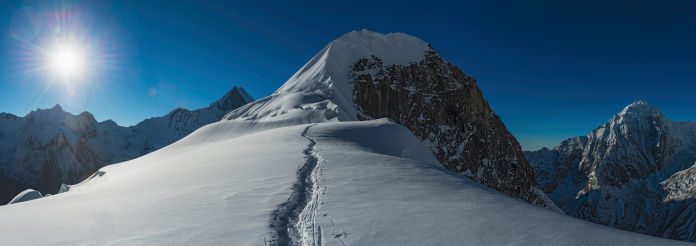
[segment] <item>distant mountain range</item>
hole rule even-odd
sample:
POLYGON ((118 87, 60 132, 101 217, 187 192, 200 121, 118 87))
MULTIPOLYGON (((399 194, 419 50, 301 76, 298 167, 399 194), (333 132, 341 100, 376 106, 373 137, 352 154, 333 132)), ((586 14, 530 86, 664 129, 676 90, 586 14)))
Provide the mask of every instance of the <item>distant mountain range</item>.
POLYGON ((22 117, 0 112, 0 204, 6 204, 16 195, 26 189, 33 189, 45 194, 56 194, 61 187, 61 183, 72 184, 78 183, 103 166, 133 159, 157 150, 181 139, 202 126, 218 121, 227 113, 254 100, 242 88, 234 87, 222 97, 205 108, 192 111, 178 108, 164 116, 147 119, 132 127, 123 127, 110 120, 97 122, 89 111, 76 115, 66 112, 58 105, 50 109, 38 109, 22 117))
POLYGON ((626 230, 657 236, 687 241, 696 242, 696 158, 696 122, 679 122, 667 119, 657 108, 644 101, 636 101, 614 116, 605 124, 591 131, 589 135, 567 139, 553 149, 544 148, 540 150, 524 153, 536 172, 542 189, 566 214, 594 222, 626 230))

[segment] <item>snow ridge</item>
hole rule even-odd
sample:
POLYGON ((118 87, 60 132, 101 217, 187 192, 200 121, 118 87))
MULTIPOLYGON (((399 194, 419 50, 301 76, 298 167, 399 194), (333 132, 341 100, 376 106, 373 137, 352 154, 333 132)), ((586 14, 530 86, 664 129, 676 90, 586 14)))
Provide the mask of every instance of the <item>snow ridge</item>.
MULTIPOLYGON (((305 163, 298 167, 297 174, 297 179, 292 186, 292 192, 286 203, 282 203, 279 209, 274 212, 273 220, 271 224, 273 231, 270 232, 270 241, 267 237, 265 240, 266 245, 276 245, 281 246, 298 245, 302 245, 300 233, 301 228, 297 228, 299 215, 304 211, 308 203, 308 198, 313 198, 315 187, 313 177, 318 161, 318 157, 314 151, 314 147, 317 142, 308 135, 309 129, 317 124, 313 124, 306 127, 301 135, 310 141, 309 145, 303 152, 305 155, 305 163)), ((313 245, 321 245, 320 236, 318 241, 313 238, 313 245)), ((312 233, 313 237, 317 233, 312 233)))
POLYGON ((315 123, 356 121, 383 118, 391 118, 413 131, 421 140, 425 142, 448 169, 462 174, 471 173, 480 173, 476 180, 514 197, 559 211, 538 189, 530 189, 538 186, 533 170, 525 160, 519 144, 485 100, 473 79, 465 74, 458 68, 442 59, 429 44, 416 37, 401 33, 384 34, 363 30, 351 32, 331 42, 307 63, 281 87, 271 95, 232 111, 224 117, 222 121, 235 121, 240 125, 246 124, 258 129, 315 123))

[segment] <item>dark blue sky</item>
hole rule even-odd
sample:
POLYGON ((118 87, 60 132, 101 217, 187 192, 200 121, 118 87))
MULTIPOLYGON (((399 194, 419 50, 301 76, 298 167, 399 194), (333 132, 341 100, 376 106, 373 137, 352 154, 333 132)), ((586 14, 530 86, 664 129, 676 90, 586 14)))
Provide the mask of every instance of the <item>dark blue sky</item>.
POLYGON ((267 97, 329 42, 349 31, 365 29, 384 33, 403 32, 430 42, 442 57, 476 79, 490 105, 527 150, 556 146, 562 139, 587 134, 633 101, 643 99, 658 107, 668 118, 684 121, 696 119, 696 4, 686 1, 465 1, 455 3, 428 1, 346 1, 342 3, 323 1, 137 1, 14 1, 0 3, 0 92, 0 111, 22 116, 37 108, 47 108, 59 103, 69 112, 91 111, 98 120, 112 119, 122 125, 132 125, 146 118, 164 115, 178 106, 194 110, 206 106, 235 85, 244 87, 255 98, 267 97), (43 69, 40 55, 52 38, 64 36, 69 31, 90 47, 93 66, 82 82, 69 85, 54 81, 43 69))

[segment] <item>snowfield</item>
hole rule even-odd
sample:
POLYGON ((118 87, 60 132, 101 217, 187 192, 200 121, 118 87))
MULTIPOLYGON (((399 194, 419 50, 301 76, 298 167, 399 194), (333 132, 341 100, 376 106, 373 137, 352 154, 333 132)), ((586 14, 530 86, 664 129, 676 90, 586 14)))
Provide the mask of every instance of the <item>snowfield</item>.
POLYGON ((177 142, 137 159, 104 167, 80 184, 62 187, 63 193, 0 207, 0 244, 11 245, 629 245, 675 245, 681 242, 623 231, 584 221, 512 198, 445 169, 424 143, 407 128, 387 119, 359 121, 347 78, 349 65, 359 58, 377 54, 387 63, 409 63, 423 58, 428 45, 419 39, 403 34, 379 34, 366 31, 348 33, 326 47, 274 94, 231 111, 219 122, 204 126, 177 142))
POLYGON ((385 119, 363 122, 333 122, 292 126, 265 130, 264 123, 239 121, 224 121, 206 126, 174 144, 137 159, 104 167, 89 179, 60 194, 0 207, 0 245, 267 245, 279 240, 276 222, 284 219, 288 221, 287 237, 304 245, 614 245, 674 245, 680 242, 623 231, 583 221, 511 198, 444 169, 427 148, 406 128, 385 119), (297 202, 297 210, 278 214, 279 209, 297 202), (298 182, 298 177, 306 177, 305 182, 298 182))

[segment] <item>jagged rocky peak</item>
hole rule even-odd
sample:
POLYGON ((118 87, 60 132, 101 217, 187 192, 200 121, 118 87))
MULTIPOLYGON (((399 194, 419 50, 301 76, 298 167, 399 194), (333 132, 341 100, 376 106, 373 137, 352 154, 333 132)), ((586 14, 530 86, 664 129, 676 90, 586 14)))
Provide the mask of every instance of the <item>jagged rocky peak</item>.
POLYGON ((214 102, 209 105, 209 109, 215 107, 222 109, 226 108, 235 109, 233 107, 238 107, 239 105, 243 105, 254 101, 252 97, 248 95, 244 89, 240 87, 235 86, 223 96, 214 102))
POLYGON ((627 106, 604 125, 593 130, 587 136, 564 140, 559 146, 549 151, 544 149, 526 153, 527 158, 534 168, 545 193, 567 214, 590 221, 623 229, 646 234, 696 242, 696 232, 692 229, 696 222, 696 207, 693 202, 696 198, 693 192, 696 172, 696 122, 679 122, 667 119, 657 108, 641 100, 627 106))
POLYGON ((36 110, 30 112, 28 115, 62 115, 66 113, 67 113, 59 104, 55 104, 53 107, 46 109, 37 108, 36 110))
POLYGON ((226 115, 225 120, 246 120, 273 121, 277 125, 286 125, 332 121, 351 121, 390 118, 408 128, 427 145, 434 155, 446 168, 471 178, 480 183, 522 200, 560 211, 541 191, 535 175, 525 158, 519 144, 485 100, 474 79, 468 76, 455 66, 443 60, 429 44, 418 38, 402 33, 385 34, 364 30, 348 33, 328 44, 271 96, 246 105, 226 115))
POLYGON ((54 111, 65 112, 62 107, 58 104, 57 104, 53 106, 50 110, 54 111))

